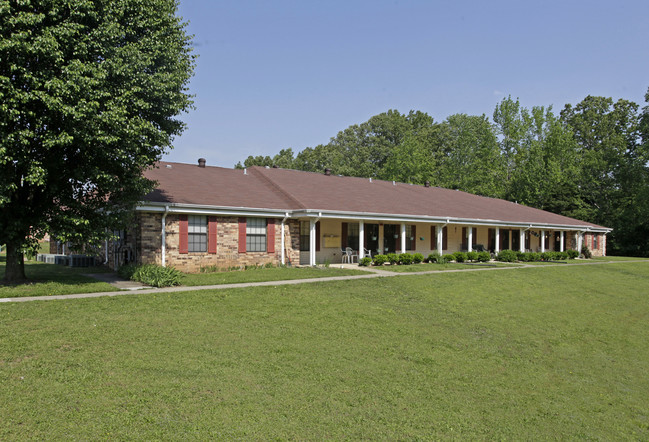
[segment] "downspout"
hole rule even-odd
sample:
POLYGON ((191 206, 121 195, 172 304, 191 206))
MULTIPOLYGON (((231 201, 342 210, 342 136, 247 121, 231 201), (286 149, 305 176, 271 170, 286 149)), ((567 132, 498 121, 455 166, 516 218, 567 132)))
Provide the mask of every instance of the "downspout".
POLYGON ((166 267, 166 217, 168 213, 169 207, 170 206, 166 205, 162 218, 161 227, 161 263, 162 267, 166 267))

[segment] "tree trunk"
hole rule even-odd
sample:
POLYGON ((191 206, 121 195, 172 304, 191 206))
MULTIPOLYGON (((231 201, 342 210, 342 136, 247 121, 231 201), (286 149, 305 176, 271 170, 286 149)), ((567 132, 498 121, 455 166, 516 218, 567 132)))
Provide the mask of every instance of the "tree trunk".
POLYGON ((26 281, 24 266, 24 256, 22 252, 20 252, 21 242, 12 241, 8 241, 6 245, 6 261, 5 274, 3 282, 15 284, 16 283, 22 283, 26 281))

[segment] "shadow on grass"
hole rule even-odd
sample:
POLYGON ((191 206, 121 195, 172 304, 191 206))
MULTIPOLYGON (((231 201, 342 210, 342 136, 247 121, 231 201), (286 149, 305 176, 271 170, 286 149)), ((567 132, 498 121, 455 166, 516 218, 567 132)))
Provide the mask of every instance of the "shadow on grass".
POLYGON ((26 282, 18 284, 8 284, 1 282, 5 275, 6 263, 6 257, 0 257, 0 297, 43 296, 47 295, 107 291, 113 290, 112 286, 106 283, 98 281, 90 277, 83 275, 83 273, 102 273, 111 271, 101 266, 93 267, 77 267, 73 268, 55 264, 49 264, 33 261, 25 261, 26 282))

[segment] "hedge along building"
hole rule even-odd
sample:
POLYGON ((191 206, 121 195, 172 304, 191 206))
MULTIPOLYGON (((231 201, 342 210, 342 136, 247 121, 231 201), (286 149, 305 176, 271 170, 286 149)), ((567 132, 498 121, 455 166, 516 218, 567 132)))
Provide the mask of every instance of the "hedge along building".
POLYGON ((455 190, 363 178, 336 176, 326 169, 325 174, 274 168, 252 167, 245 170, 206 166, 202 158, 198 166, 180 163, 160 162, 156 168, 146 172, 147 177, 157 182, 157 188, 137 207, 135 227, 111 247, 116 258, 110 264, 118 267, 127 256, 139 262, 171 265, 185 271, 197 271, 202 267, 225 267, 272 264, 313 265, 326 262, 340 262, 346 246, 358 251, 360 255, 397 252, 444 253, 482 248, 496 252, 505 249, 536 251, 579 249, 585 243, 597 257, 605 255, 608 228, 502 200, 478 196, 455 190))

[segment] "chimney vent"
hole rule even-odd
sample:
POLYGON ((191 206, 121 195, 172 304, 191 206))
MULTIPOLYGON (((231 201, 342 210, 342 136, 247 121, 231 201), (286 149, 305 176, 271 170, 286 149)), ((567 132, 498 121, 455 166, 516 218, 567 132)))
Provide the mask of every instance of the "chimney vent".
POLYGON ((426 181, 425 183, 425 187, 428 188, 429 188, 431 183, 429 182, 431 181, 426 181))
POLYGON ((205 168, 206 163, 206 159, 202 158, 199 158, 198 161, 198 167, 205 168))
POLYGON ((330 176, 331 174, 331 170, 330 168, 326 168, 324 173, 326 176, 330 176))
POLYGON ((280 167, 278 165, 274 165, 273 164, 272 168, 276 169, 280 167))

